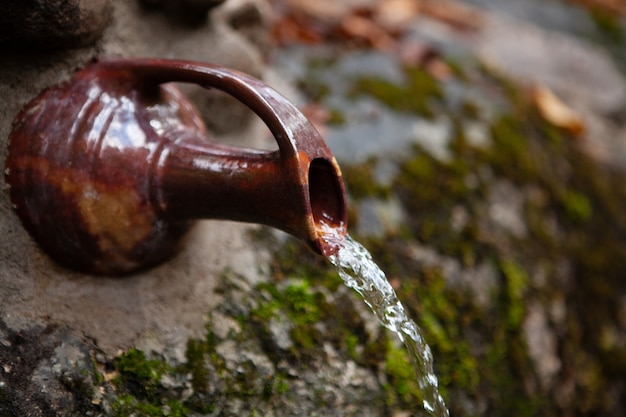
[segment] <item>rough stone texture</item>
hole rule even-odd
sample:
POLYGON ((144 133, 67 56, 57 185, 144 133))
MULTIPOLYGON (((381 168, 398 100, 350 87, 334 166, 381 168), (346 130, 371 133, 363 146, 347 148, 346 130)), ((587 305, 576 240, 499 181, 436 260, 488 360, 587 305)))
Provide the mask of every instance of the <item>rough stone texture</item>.
POLYGON ((162 11, 172 18, 182 24, 200 24, 206 19, 207 11, 220 5, 226 0, 182 0, 178 1, 174 0, 141 0, 141 2, 146 8, 150 8, 162 11))
POLYGON ((485 20, 477 41, 478 56, 487 63, 511 77, 527 83, 543 85, 552 89, 566 100, 568 104, 576 107, 587 106, 602 114, 607 115, 622 112, 626 103, 626 86, 623 81, 623 76, 615 66, 610 57, 602 48, 580 39, 576 39, 558 32, 539 28, 532 24, 502 16, 496 16, 485 20))
POLYGON ((0 48, 6 48, 16 50, 26 49, 47 50, 51 48, 64 48, 71 46, 87 45, 93 42, 102 32, 109 21, 110 15, 110 9, 109 0, 49 0, 45 1, 25 0, 8 0, 3 3, 3 12, 0 16, 0 48))
POLYGON ((340 326, 338 316, 355 314, 353 325, 355 330, 363 327, 368 341, 376 340, 380 335, 380 329, 371 313, 360 303, 355 303, 346 287, 332 293, 320 287, 309 287, 296 277, 290 277, 276 285, 278 292, 301 286, 327 301, 329 307, 346 309, 332 313, 307 329, 320 337, 313 336, 316 343, 312 346, 304 347, 301 340, 294 340, 294 329, 303 326, 297 323, 298 317, 289 317, 282 309, 294 300, 285 299, 286 305, 279 308, 266 324, 258 317, 259 311, 278 300, 261 289, 267 281, 259 282, 250 276, 227 272, 222 277, 219 287, 224 293, 224 299, 212 311, 210 322, 216 350, 212 366, 223 366, 228 372, 226 377, 218 377, 209 384, 207 396, 218 396, 225 391, 231 393, 225 402, 220 401, 215 404, 217 415, 256 415, 294 416, 311 415, 338 416, 379 416, 385 414, 382 385, 385 379, 377 374, 377 366, 365 366, 346 356, 345 352, 329 335, 333 333, 332 326, 340 326), (239 317, 240 325, 233 317, 239 317))
POLYGON ((540 303, 534 302, 529 305, 523 325, 524 332, 529 354, 537 371, 539 382, 544 390, 553 385, 556 377, 561 368, 561 362, 557 353, 558 343, 557 338, 550 327, 548 321, 548 316, 540 303))
POLYGON ((67 415, 68 410, 85 415, 93 415, 98 395, 96 391, 97 373, 88 345, 78 339, 68 328, 49 325, 45 327, 32 327, 25 331, 16 332, 8 329, 0 320, 0 334, 2 346, 0 350, 0 360, 2 364, 0 375, 0 416, 38 416, 67 415))

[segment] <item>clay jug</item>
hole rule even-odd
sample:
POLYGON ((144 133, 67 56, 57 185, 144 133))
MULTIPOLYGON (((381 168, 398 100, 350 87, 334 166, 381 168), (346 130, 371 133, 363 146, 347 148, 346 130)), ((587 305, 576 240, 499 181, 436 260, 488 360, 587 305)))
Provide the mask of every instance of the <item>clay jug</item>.
POLYGON ((324 236, 324 229, 329 227, 341 234, 346 232, 346 198, 340 170, 334 158, 318 132, 292 103, 262 82, 242 73, 209 64, 173 60, 116 59, 97 62, 76 73, 70 81, 45 91, 27 105, 15 119, 11 134, 5 173, 12 202, 24 225, 42 248, 60 263, 68 267, 92 273, 123 274, 158 264, 176 252, 194 220, 208 218, 260 223, 281 229, 305 241, 319 254, 329 255, 337 249, 324 236), (212 141, 194 107, 171 82, 193 83, 222 90, 244 103, 265 122, 279 145, 275 152, 225 146, 212 141))

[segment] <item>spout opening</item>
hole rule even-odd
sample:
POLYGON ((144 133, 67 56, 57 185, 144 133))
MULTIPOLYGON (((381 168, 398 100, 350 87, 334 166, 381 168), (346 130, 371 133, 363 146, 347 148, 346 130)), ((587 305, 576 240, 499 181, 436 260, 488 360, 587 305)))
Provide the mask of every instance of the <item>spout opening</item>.
POLYGON ((345 235, 346 221, 347 217, 346 214, 345 193, 343 189, 339 171, 330 161, 320 158, 316 158, 310 163, 309 170, 309 196, 311 209, 315 228, 320 236, 315 244, 317 248, 322 254, 327 256, 333 253, 337 250, 337 244, 336 239, 330 239, 335 242, 330 241, 324 236, 329 234, 329 229, 334 236, 345 235))

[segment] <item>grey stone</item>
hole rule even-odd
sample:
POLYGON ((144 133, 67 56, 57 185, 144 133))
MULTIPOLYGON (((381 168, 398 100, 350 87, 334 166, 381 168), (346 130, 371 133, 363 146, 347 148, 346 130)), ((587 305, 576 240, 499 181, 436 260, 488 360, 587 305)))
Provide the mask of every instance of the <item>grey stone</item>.
POLYGON ((537 302, 532 302, 527 306, 528 310, 523 325, 524 334, 528 347, 528 352, 530 357, 533 362, 541 387, 545 390, 550 388, 554 379, 561 368, 561 361, 557 352, 558 345, 557 338, 549 325, 547 313, 542 305, 537 302))
POLYGON ((161 12, 166 16, 176 23, 191 25, 199 25, 206 21, 207 13, 211 10, 225 2, 225 0, 140 0, 141 4, 148 10, 157 10, 161 12))
POLYGON ((0 15, 0 47, 16 49, 35 49, 48 50, 52 48, 63 48, 87 45, 93 42, 99 37, 109 21, 110 15, 109 0, 47 0, 43 1, 29 0, 8 0, 3 3, 3 11, 0 15))
POLYGON ((498 181, 493 184, 488 199, 488 219, 491 227, 495 230, 510 234, 515 237, 522 238, 526 236, 528 232, 523 216, 524 204, 524 195, 511 183, 507 181, 498 181))
POLYGON ((4 323, 0 321, 0 327, 7 333, 7 337, 11 342, 11 348, 0 349, 0 362, 2 366, 0 373, 0 415, 23 415, 34 416, 67 415, 91 415, 101 408, 91 399, 95 399, 96 371, 87 345, 82 342, 66 327, 36 327, 26 331, 14 332, 6 328, 4 323))
POLYGON ((291 338, 290 333, 293 327, 291 323, 281 317, 273 317, 269 322, 268 329, 271 335, 272 340, 279 349, 285 350, 289 349, 293 346, 293 342, 291 338))
POLYGON ((547 86, 566 100, 569 105, 588 107, 601 114, 608 115, 623 111, 626 104, 626 81, 613 62, 610 56, 602 49, 581 39, 571 37, 560 33, 542 29, 528 23, 497 15, 486 20, 476 43, 476 47, 479 57, 495 69, 514 79, 530 84, 547 86))

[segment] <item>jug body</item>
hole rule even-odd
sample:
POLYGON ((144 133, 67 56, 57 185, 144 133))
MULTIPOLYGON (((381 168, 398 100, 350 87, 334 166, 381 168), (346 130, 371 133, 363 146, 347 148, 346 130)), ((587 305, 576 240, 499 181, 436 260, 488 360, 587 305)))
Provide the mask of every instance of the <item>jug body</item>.
POLYGON ((139 88, 127 82, 114 84, 82 74, 74 82, 48 90, 21 113, 15 121, 9 154, 10 164, 7 181, 10 185, 17 210, 26 227, 44 249, 61 263, 77 269, 110 273, 133 270, 159 263, 176 251, 190 226, 190 220, 166 218, 154 204, 153 191, 154 169, 158 166, 160 157, 169 144, 169 135, 183 132, 199 136, 206 135, 205 128, 190 102, 172 85, 157 85, 139 88))

